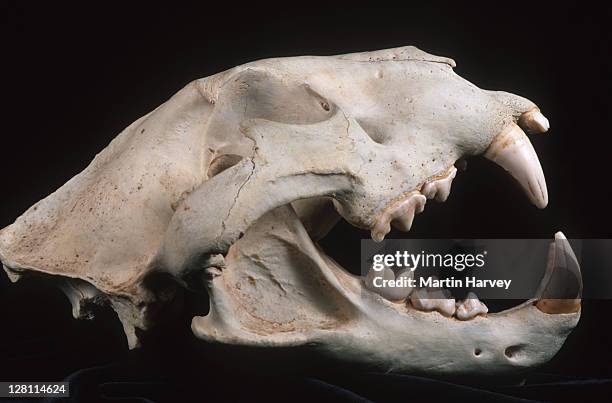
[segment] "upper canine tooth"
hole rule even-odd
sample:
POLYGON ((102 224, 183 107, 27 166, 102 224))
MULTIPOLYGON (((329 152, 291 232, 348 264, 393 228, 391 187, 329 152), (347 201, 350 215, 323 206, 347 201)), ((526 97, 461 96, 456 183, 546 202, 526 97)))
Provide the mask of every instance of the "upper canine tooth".
POLYGON ((469 320, 479 315, 485 315, 488 311, 487 306, 479 300, 475 293, 469 292, 465 300, 457 303, 457 307, 455 315, 457 319, 462 320, 469 320))
POLYGON ((450 193, 452 182, 456 175, 457 170, 453 165, 444 177, 425 183, 421 189, 421 193, 429 199, 435 198, 436 201, 442 202, 446 201, 450 193))
POLYGON ((518 121, 519 125, 524 128, 529 133, 543 133, 547 132, 550 127, 548 119, 542 114, 538 108, 535 108, 531 110, 522 114, 518 121))
POLYGON ((520 184, 533 204, 540 208, 546 207, 548 200, 547 188, 545 178, 537 155, 531 143, 528 138, 518 125, 511 124, 495 137, 484 154, 485 157, 499 165, 511 174, 520 184))

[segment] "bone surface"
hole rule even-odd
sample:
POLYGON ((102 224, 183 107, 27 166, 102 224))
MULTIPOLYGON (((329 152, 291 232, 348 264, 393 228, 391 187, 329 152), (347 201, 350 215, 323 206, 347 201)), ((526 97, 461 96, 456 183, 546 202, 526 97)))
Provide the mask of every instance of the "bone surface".
MULTIPOLYGON (((381 240, 395 227, 404 232, 413 228, 415 215, 423 211, 427 198, 443 201, 448 197, 457 161, 483 154, 510 172, 522 184, 533 203, 542 208, 547 204, 546 183, 534 149, 523 131, 546 132, 549 123, 533 102, 508 92, 483 90, 454 73, 455 61, 408 47, 333 56, 303 56, 254 61, 190 83, 161 105, 123 130, 84 170, 0 231, 0 259, 11 280, 37 274, 56 282, 69 296, 75 317, 89 318, 91 304, 108 304, 117 312, 131 348, 139 345, 139 336, 162 324, 169 314, 183 308, 184 286, 189 279, 203 279, 208 290, 210 313, 192 320, 193 334, 206 342, 271 348, 306 347, 319 354, 381 370, 441 376, 486 373, 505 375, 547 362, 558 350, 580 316, 580 296, 568 294, 565 305, 554 302, 549 293, 554 284, 581 277, 558 276, 562 263, 550 270, 551 285, 542 288, 541 298, 501 313, 471 316, 483 307, 460 303, 462 321, 455 317, 455 301, 441 290, 430 291, 445 301, 433 307, 428 290, 384 290, 377 296, 362 278, 347 273, 316 244, 341 219, 372 234, 372 239, 381 240)), ((566 245, 554 248, 557 263, 573 262, 566 245)))

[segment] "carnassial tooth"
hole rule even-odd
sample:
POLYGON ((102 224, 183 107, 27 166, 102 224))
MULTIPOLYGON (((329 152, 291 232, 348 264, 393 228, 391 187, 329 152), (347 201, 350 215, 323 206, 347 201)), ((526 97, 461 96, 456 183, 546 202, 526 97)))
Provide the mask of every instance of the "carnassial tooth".
POLYGON ((403 302, 409 295, 413 288, 408 286, 393 287, 389 286, 379 287, 375 286, 375 278, 381 278, 376 282, 381 285, 381 280, 391 281, 395 280, 400 281, 407 279, 413 278, 413 272, 410 270, 406 270, 399 272, 396 276, 391 268, 386 267, 380 271, 370 270, 364 280, 367 289, 376 293, 388 300, 394 302, 403 302))
POLYGON ((485 157, 499 165, 511 174, 520 184, 533 204, 540 208, 546 207, 548 200, 547 188, 545 178, 537 155, 530 141, 520 127, 515 124, 511 124, 499 134, 495 137, 484 154, 485 157))
POLYGON ((518 120, 518 124, 522 127, 529 133, 544 133, 548 131, 550 127, 548 119, 543 115, 537 107, 522 114, 518 120))
POLYGON ((420 192, 429 199, 435 198, 436 201, 443 202, 447 199, 450 193, 452 182, 456 175, 457 170, 453 165, 449 170, 446 176, 442 178, 431 181, 424 184, 420 192))
POLYGON ((419 193, 415 193, 397 205, 391 216, 391 224, 398 229, 402 231, 408 232, 411 228, 415 214, 423 212, 427 200, 425 196, 419 193))
POLYGON ((410 195, 386 208, 380 215, 371 231, 371 237, 374 241, 379 242, 383 240, 386 235, 390 232, 390 223, 400 230, 405 231, 409 231, 411 227, 415 214, 421 213, 424 209, 426 201, 426 197, 414 190, 410 195))
POLYGON ((410 296, 410 302, 413 307, 418 310, 428 312, 435 311, 447 317, 452 317, 456 310, 455 298, 448 298, 449 295, 448 290, 435 289, 435 290, 421 288, 413 290, 410 296))
POLYGON ((479 315, 485 315, 488 313, 488 309, 486 305, 478 299, 477 295, 473 292, 469 292, 465 300, 461 301, 457 303, 457 307, 455 315, 457 319, 464 321, 465 320, 469 320, 479 315))

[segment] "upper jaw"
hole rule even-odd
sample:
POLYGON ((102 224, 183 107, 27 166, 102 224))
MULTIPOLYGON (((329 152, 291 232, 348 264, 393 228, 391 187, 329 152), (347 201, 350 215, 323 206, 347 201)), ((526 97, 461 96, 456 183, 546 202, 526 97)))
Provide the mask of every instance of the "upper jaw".
MULTIPOLYGON (((548 119, 536 108, 522 114, 518 119, 518 124, 510 123, 498 134, 494 136, 488 147, 482 155, 504 169, 517 181, 532 204, 541 209, 545 208, 548 203, 548 193, 545 177, 537 153, 522 128, 532 133, 545 133, 549 127, 548 119)), ((452 182, 458 172, 454 165, 447 168, 430 177, 426 181, 407 192, 390 201, 376 214, 370 227, 372 239, 380 243, 389 232, 392 225, 401 230, 406 232, 411 229, 415 214, 423 212, 427 199, 434 199, 440 202, 445 202, 450 193, 452 182)))

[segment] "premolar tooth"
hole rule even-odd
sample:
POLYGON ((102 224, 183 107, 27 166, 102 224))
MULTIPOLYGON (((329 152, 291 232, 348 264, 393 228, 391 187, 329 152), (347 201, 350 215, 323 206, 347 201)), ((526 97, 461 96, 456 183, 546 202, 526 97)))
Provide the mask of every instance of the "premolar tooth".
POLYGON ((480 301, 475 293, 469 292, 465 300, 457 303, 457 307, 455 315, 457 319, 464 321, 472 319, 479 315, 485 315, 488 313, 488 309, 486 305, 480 301))
POLYGON ((537 155, 530 141, 523 131, 515 124, 511 124, 499 134, 495 137, 484 154, 485 157, 499 165, 507 171, 517 180, 524 190, 531 201, 539 208, 545 208, 548 202, 548 196, 545 178, 537 155))
POLYGON ((383 240, 390 230, 390 224, 393 224, 398 229, 406 232, 410 230, 415 214, 421 213, 424 209, 426 201, 426 197, 416 191, 411 194, 402 200, 385 209, 385 211, 380 215, 371 231, 371 236, 374 241, 379 242, 383 240))
POLYGON ((377 287, 375 284, 375 279, 379 278, 386 281, 408 279, 413 277, 413 272, 410 270, 406 270, 399 272, 396 276, 391 268, 385 267, 382 271, 376 271, 371 268, 364 280, 367 289, 376 293, 388 300, 394 302, 403 302, 409 295, 413 288, 407 286, 395 287, 377 287))
POLYGON ((380 225, 377 224, 375 228, 371 230, 371 238, 376 242, 382 242, 387 234, 390 232, 390 224, 387 222, 386 224, 380 225))
POLYGON ((435 198, 436 201, 442 202, 446 201, 450 193, 452 182, 456 175, 457 169, 453 166, 452 166, 446 176, 442 178, 426 183, 422 188, 421 193, 429 199, 435 198))
POLYGON ((522 114, 518 121, 519 125, 524 128, 529 133, 544 133, 548 131, 550 127, 548 119, 542 114, 538 108, 535 108, 531 110, 522 114))
POLYGON ((448 297, 450 296, 448 290, 434 289, 436 290, 420 288, 421 289, 414 289, 410 296, 410 302, 413 307, 418 310, 428 312, 435 311, 447 317, 452 317, 456 310, 455 299, 448 297))

